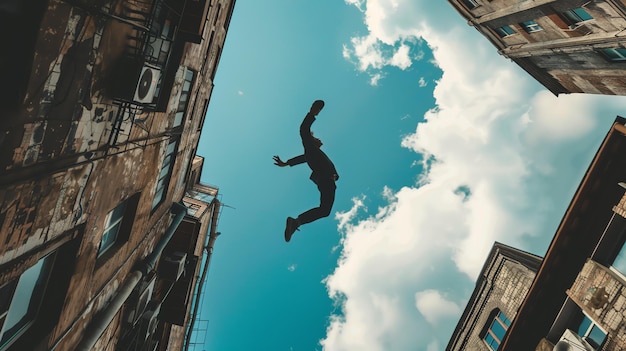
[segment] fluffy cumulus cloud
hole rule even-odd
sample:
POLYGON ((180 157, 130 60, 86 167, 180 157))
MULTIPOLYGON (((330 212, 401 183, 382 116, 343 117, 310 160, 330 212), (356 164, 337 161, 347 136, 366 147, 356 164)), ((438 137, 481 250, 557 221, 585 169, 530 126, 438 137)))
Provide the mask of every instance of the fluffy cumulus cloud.
POLYGON ((324 280, 330 296, 339 306, 338 313, 329 317, 327 335, 319 342, 326 351, 367 350, 443 350, 473 288, 473 284, 495 240, 542 254, 590 160, 615 116, 626 109, 626 100, 621 97, 578 95, 553 96, 511 62, 498 55, 495 48, 468 25, 445 1, 409 0, 345 0, 363 14, 368 34, 354 39, 344 47, 344 56, 377 82, 385 77, 385 69, 407 69, 420 57, 411 50, 423 42, 433 53, 434 63, 443 73, 432 89, 436 103, 426 114, 413 133, 403 138, 402 145, 422 156, 422 171, 415 184, 408 184, 397 192, 381 189, 388 202, 374 213, 366 213, 362 196, 355 198, 353 208, 336 215, 342 236, 340 257, 334 272, 324 280))
MULTIPOLYGON (((414 22, 410 22, 409 18, 401 12, 411 3, 407 1, 386 1, 346 0, 347 4, 353 5, 364 13, 366 24, 370 32, 366 35, 352 38, 350 43, 343 46, 343 57, 354 63, 357 69, 370 75, 370 84, 377 85, 380 80, 384 76, 383 69, 390 66, 404 70, 412 66, 413 61, 423 59, 424 53, 420 48, 421 36, 414 33, 414 22), (396 22, 391 28, 387 25, 396 19, 403 22, 396 22), (411 23, 411 27, 402 25, 411 23)), ((416 10, 407 8, 412 11, 416 10)))
POLYGON ((461 310, 459 306, 455 303, 446 299, 439 291, 433 290, 425 290, 415 294, 415 305, 418 310, 429 323, 435 326, 442 320, 449 317, 458 316, 461 310))

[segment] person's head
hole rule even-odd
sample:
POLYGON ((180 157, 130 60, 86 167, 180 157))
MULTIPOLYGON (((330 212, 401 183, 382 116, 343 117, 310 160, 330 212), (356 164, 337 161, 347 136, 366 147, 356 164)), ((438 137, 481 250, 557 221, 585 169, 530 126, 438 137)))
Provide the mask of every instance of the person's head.
POLYGON ((323 100, 317 100, 313 102, 313 103, 310 110, 314 115, 317 115, 323 108, 325 104, 323 100))

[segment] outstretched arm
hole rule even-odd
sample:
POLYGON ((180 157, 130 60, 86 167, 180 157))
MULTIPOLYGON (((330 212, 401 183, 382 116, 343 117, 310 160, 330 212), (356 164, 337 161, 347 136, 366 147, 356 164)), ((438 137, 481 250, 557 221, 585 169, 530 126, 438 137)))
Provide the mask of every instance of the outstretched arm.
POLYGON ((281 160, 279 156, 275 155, 274 157, 273 155, 274 164, 280 167, 291 166, 297 165, 306 162, 306 159, 304 155, 297 156, 288 160, 285 162, 281 160))
POLYGON ((309 112, 308 112, 300 126, 300 133, 303 143, 306 144, 313 142, 312 134, 310 129, 313 123, 317 119, 315 118, 324 107, 324 102, 321 100, 316 100, 312 105, 309 112))

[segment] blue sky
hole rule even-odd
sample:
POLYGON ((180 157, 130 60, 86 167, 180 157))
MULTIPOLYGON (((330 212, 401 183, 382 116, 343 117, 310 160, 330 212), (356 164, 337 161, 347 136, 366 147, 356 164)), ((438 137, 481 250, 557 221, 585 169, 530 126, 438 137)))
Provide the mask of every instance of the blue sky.
POLYGON ((567 95, 556 98, 503 57, 444 1, 386 0, 307 1, 303 0, 237 0, 217 75, 198 153, 206 158, 202 181, 219 187, 224 207, 218 229, 224 234, 217 240, 209 273, 203 317, 209 321, 205 344, 196 350, 366 350, 443 350, 466 302, 489 249, 495 240, 542 255, 583 173, 615 116, 626 112, 626 100, 622 97, 567 95), (285 219, 316 205, 319 196, 305 165, 282 169, 273 165, 273 154, 286 159, 303 152, 297 129, 313 100, 324 99, 327 104, 312 127, 341 174, 332 216, 301 227, 288 244, 283 241, 285 219))

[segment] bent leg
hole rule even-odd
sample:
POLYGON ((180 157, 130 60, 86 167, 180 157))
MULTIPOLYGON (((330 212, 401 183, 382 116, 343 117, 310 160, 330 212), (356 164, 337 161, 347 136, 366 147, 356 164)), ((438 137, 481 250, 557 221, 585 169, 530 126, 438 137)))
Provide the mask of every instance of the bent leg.
POLYGON ((321 184, 318 184, 318 188, 320 192, 320 205, 316 207, 304 212, 298 216, 297 220, 299 225, 300 225, 312 222, 318 219, 326 217, 330 215, 335 198, 335 194, 336 186, 333 181, 329 181, 321 184))

